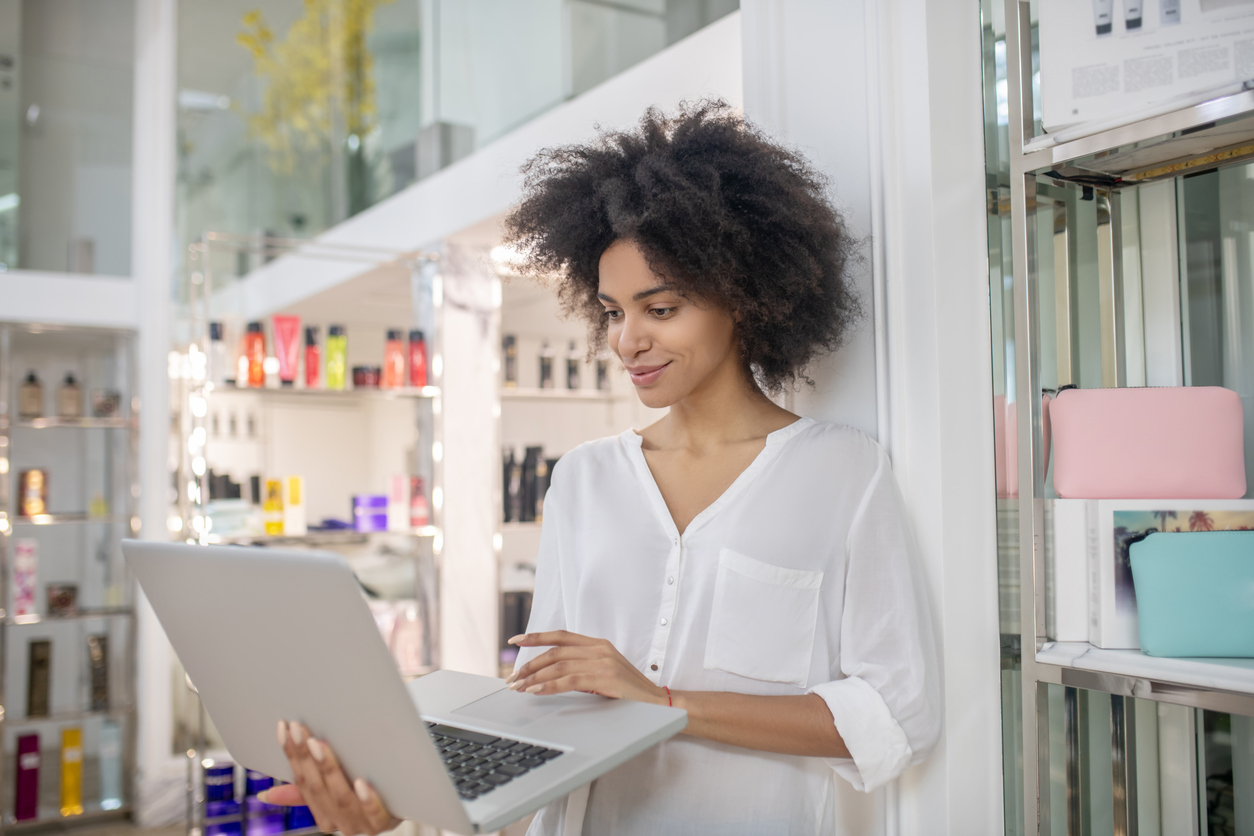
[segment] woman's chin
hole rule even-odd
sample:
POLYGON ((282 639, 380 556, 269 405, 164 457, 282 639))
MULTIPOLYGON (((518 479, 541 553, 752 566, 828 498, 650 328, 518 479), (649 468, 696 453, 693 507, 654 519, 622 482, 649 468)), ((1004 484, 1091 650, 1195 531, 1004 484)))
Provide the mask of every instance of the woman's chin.
POLYGON ((637 394, 642 404, 647 407, 654 409, 665 409, 673 405, 680 399, 665 389, 637 388, 637 394))

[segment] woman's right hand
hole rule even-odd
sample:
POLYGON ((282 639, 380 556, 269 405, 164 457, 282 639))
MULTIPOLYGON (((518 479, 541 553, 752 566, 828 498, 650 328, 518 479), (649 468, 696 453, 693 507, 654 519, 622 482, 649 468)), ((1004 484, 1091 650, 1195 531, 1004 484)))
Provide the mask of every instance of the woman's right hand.
POLYGON ((278 740, 289 760, 295 783, 273 788, 259 795, 261 802, 282 806, 308 806, 319 830, 325 833, 341 832, 346 836, 373 836, 395 828, 401 822, 387 810, 372 787, 363 778, 352 781, 344 771, 330 746, 314 738, 302 724, 280 721, 277 730, 278 740))

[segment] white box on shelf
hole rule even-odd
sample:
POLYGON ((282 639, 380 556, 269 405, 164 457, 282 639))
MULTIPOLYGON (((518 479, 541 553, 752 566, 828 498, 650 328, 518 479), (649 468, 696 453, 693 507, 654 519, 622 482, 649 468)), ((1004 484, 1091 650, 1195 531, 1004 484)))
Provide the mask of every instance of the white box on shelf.
POLYGON ((394 474, 389 477, 389 486, 387 498, 387 531, 395 533, 404 533, 411 530, 411 508, 410 477, 402 474, 394 474))
POLYGON ((1053 619, 1051 636, 1059 642, 1083 642, 1089 639, 1088 544, 1087 513, 1089 500, 1077 499, 1054 499, 1052 503, 1053 576, 1052 595, 1053 619))
MULTIPOLYGON (((1055 584, 1060 599, 1072 587, 1079 543, 1083 539, 1088 578, 1088 622, 1087 641, 1095 647, 1107 649, 1139 649, 1137 610, 1129 558, 1129 545, 1152 531, 1197 531, 1254 528, 1254 500, 1194 499, 1115 499, 1109 500, 1054 500, 1055 584)), ((1075 610, 1067 610, 1067 624, 1071 625, 1075 610)), ((1057 617, 1061 626, 1063 614, 1059 609, 1057 617)))
POLYGON ((303 536, 307 534, 307 514, 305 498, 304 479, 300 476, 291 475, 283 478, 283 532, 285 536, 303 536))
POLYGON ((1229 0, 1162 0, 1123 4, 1112 0, 1048 0, 1039 7, 1041 121, 1047 132, 1087 122, 1100 122, 1178 101, 1184 102, 1254 77, 1254 6, 1229 0))

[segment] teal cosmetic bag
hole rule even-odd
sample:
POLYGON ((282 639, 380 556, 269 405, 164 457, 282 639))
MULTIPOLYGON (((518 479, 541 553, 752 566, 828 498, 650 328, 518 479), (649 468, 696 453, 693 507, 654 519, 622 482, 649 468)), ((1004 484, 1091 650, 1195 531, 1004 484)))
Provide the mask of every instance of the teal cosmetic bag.
POLYGON ((1168 657, 1254 657, 1254 531, 1215 531, 1201 532, 1153 533, 1130 546, 1130 559, 1137 604, 1141 650, 1149 655, 1168 657))

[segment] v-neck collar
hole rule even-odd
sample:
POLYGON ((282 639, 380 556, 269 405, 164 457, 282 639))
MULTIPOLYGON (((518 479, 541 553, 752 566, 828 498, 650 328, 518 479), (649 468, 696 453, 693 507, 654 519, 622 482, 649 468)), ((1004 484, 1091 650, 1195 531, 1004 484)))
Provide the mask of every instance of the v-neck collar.
POLYGON ((716 515, 722 507, 732 500, 750 484, 758 472, 769 463, 788 440, 815 423, 814 419, 802 417, 792 423, 767 435, 764 447, 721 495, 692 519, 682 535, 678 532, 678 528, 644 456, 642 447, 643 437, 633 429, 626 430, 620 436, 643 484, 654 508, 668 534, 676 541, 689 536, 716 515))

